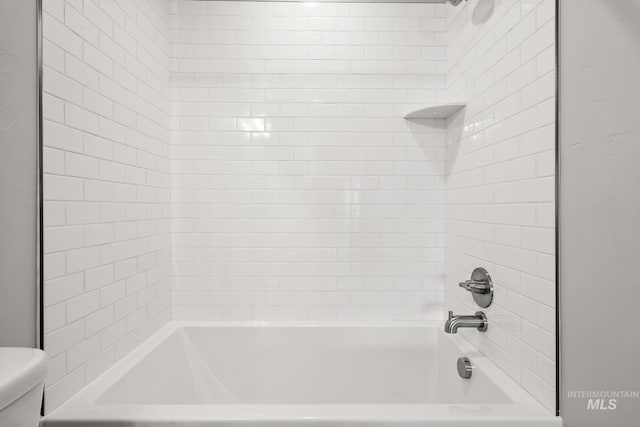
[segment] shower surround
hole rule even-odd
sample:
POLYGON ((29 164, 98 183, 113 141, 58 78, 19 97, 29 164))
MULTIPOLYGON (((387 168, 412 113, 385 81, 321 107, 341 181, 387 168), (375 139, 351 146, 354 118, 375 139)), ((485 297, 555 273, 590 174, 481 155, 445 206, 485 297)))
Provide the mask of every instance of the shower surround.
POLYGON ((493 273, 497 293, 486 338, 463 334, 550 410, 554 409, 553 351, 553 202, 553 2, 529 0, 495 1, 471 0, 458 7, 429 4, 301 3, 135 0, 44 0, 45 287, 45 347, 52 358, 47 387, 47 412, 53 409, 170 320, 266 320, 413 321, 441 319, 443 305, 460 313, 474 310, 470 296, 455 287, 478 265, 493 273), (449 120, 403 120, 404 114, 420 106, 466 100, 468 108, 449 120))
POLYGON ((489 1, 470 1, 467 7, 447 8, 447 76, 448 100, 466 99, 467 106, 464 112, 451 119, 447 127, 446 230, 446 287, 445 308, 460 313, 474 313, 477 309, 469 293, 458 287, 458 282, 468 279, 475 267, 482 266, 492 275, 495 288, 494 304, 485 310, 490 326, 485 335, 466 330, 459 332, 531 393, 549 410, 555 410, 556 355, 555 336, 555 17, 555 0, 489 1))
POLYGON ((444 121, 409 122, 402 118, 406 110, 443 99, 445 84, 445 7, 441 5, 236 2, 173 2, 172 17, 172 240, 174 318, 184 320, 411 320, 440 318, 443 299, 444 249, 444 121))
POLYGON ((44 345, 50 361, 45 393, 47 411, 54 408, 168 322, 171 317, 170 249, 170 175, 169 30, 170 14, 169 1, 151 0, 121 1, 72 1, 44 0, 43 5, 43 39, 44 247, 44 345))

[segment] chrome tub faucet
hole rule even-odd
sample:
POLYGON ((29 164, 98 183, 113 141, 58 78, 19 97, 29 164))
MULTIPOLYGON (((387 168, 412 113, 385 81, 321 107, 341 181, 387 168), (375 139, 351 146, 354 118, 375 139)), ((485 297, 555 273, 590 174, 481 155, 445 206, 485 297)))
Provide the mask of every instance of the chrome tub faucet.
POLYGON ((475 328, 484 333, 488 328, 488 321, 484 313, 480 311, 477 312, 473 315, 454 315, 452 311, 448 311, 448 318, 444 326, 444 332, 452 334, 456 334, 459 328, 475 328))

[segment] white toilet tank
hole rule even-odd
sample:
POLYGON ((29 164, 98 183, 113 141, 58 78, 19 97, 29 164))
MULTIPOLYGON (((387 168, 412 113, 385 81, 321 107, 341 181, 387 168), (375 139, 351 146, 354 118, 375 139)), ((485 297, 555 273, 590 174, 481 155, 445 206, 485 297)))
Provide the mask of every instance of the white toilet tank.
POLYGON ((0 427, 38 427, 39 421, 44 381, 47 370, 46 357, 44 351, 28 348, 18 348, 0 347, 0 427))

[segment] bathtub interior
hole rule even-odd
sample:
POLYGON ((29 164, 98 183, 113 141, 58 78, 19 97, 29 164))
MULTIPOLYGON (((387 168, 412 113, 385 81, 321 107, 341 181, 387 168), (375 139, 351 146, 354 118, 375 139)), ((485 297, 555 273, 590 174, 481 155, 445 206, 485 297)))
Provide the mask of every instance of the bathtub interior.
POLYGON ((99 405, 153 405, 306 404, 507 404, 513 401, 482 369, 475 370, 471 381, 458 377, 455 364, 460 352, 450 338, 434 327, 291 327, 177 327, 114 382, 97 395, 95 403, 99 405))

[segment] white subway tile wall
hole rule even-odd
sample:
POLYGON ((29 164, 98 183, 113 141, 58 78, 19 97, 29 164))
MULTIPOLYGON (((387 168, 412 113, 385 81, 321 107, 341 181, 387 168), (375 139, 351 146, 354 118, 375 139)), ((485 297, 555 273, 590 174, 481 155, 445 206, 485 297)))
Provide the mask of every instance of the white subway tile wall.
POLYGON ((471 0, 460 7, 447 9, 447 73, 448 99, 467 101, 467 110, 450 120, 447 135, 446 234, 446 286, 445 307, 459 313, 471 313, 477 310, 469 293, 458 287, 458 282, 468 279, 474 267, 484 267, 491 273, 495 287, 495 303, 486 311, 490 324, 488 333, 461 332, 550 410, 555 410, 555 145, 555 0, 518 0, 493 2, 471 0))
POLYGON ((436 102, 445 96, 445 5, 400 4, 173 1, 172 6, 172 215, 173 317, 179 319, 236 320, 414 320, 442 318, 444 259, 444 222, 445 124, 443 120, 407 122, 402 115, 413 108, 436 102))
POLYGON ((460 6, 417 4, 243 2, 174 0, 44 0, 45 229, 45 346, 52 359, 47 384, 47 410, 51 410, 170 319, 255 320, 441 320, 443 304, 459 314, 476 311, 470 296, 456 285, 480 265, 490 270, 496 285, 496 300, 487 313, 491 323, 487 333, 460 332, 552 411, 555 397, 554 110, 554 0, 467 1, 460 6), (451 120, 403 120, 404 113, 436 102, 467 101, 468 107, 451 120))
POLYGON ((44 345, 51 362, 46 383, 46 409, 50 411, 168 321, 171 317, 170 258, 170 106, 169 102, 170 50, 169 34, 170 10, 169 0, 44 0, 43 4, 44 62, 44 258, 44 345))

